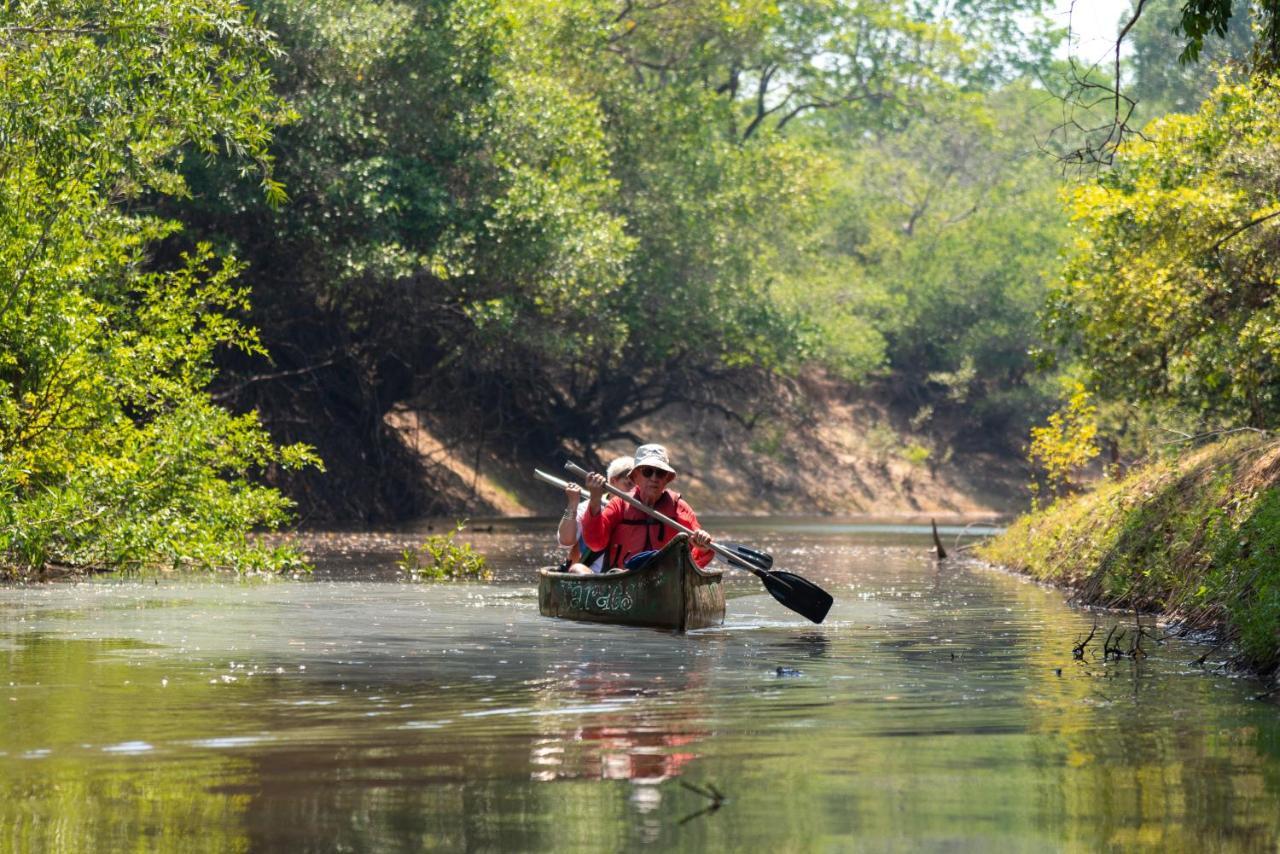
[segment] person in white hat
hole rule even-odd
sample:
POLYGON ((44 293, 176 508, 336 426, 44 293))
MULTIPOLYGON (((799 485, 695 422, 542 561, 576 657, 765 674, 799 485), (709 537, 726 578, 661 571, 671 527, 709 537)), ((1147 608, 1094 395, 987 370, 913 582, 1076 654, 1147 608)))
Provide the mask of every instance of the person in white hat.
MULTIPOLYGON (((558 526, 558 540, 561 546, 571 547, 563 570, 572 574, 589 574, 604 572, 604 551, 594 552, 587 548, 581 537, 581 522, 590 502, 582 500, 581 488, 575 483, 569 483, 565 489, 566 505, 558 526)), ((633 465, 633 458, 629 456, 615 458, 608 466, 606 476, 608 483, 621 491, 630 491, 634 486, 629 476, 633 465)), ((606 501, 613 496, 606 496, 606 501)))
MULTIPOLYGON (((640 553, 660 549, 677 534, 676 530, 621 501, 601 504, 605 476, 593 472, 587 479, 589 494, 586 513, 582 517, 581 532, 585 546, 596 551, 605 551, 605 568, 624 567, 629 559, 640 553)), ((676 475, 665 447, 657 444, 642 444, 636 450, 630 476, 634 486, 633 497, 694 531, 690 538, 692 559, 703 568, 715 557, 710 548, 712 537, 702 529, 691 506, 676 493, 667 488, 676 475)))

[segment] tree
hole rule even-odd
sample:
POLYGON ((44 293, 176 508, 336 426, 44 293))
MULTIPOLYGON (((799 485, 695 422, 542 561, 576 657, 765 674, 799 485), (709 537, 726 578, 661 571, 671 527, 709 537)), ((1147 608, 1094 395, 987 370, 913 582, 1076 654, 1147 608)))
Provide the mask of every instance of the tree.
POLYGON ((1268 76, 1280 69, 1280 0, 1262 0, 1253 4, 1228 0, 1187 0, 1177 13, 1163 0, 1133 0, 1129 11, 1121 18, 1111 58, 1113 70, 1103 71, 1097 61, 1083 68, 1074 58, 1069 59, 1065 93, 1061 96, 1066 117, 1058 129, 1059 135, 1079 139, 1063 160, 1071 165, 1110 165, 1118 148, 1136 132, 1142 118, 1157 114, 1160 106, 1175 108, 1195 107, 1189 90, 1202 89, 1207 77, 1194 67, 1209 45, 1208 59, 1241 59, 1240 48, 1252 42, 1245 71, 1268 76), (1127 40, 1133 44, 1138 76, 1137 91, 1130 90, 1123 72, 1123 46, 1127 40), (1174 98, 1174 103, 1139 110, 1139 98, 1153 93, 1174 98), (1175 50, 1182 72, 1172 72, 1168 61, 1175 50))
MULTIPOLYGON (((731 417, 750 419, 751 390, 813 356, 825 307, 790 299, 777 285, 821 266, 814 218, 822 211, 830 153, 817 139, 827 132, 855 135, 904 125, 915 107, 1006 72, 922 6, 854 0, 760 3, 487 0, 396 6, 265 0, 259 6, 285 51, 273 64, 279 92, 300 116, 279 134, 277 172, 294 201, 276 212, 227 179, 226 165, 187 162, 188 181, 204 189, 193 202, 164 207, 189 226, 173 252, 200 238, 231 248, 248 262, 255 295, 254 324, 261 328, 274 364, 229 359, 222 392, 241 409, 260 408, 281 440, 315 443, 330 463, 331 489, 308 477, 289 486, 337 516, 402 515, 426 509, 411 485, 420 478, 382 418, 395 403, 410 400, 452 422, 462 442, 485 441, 544 456, 568 444, 589 454, 603 441, 627 435, 634 420, 677 401, 720 408, 731 417)), ((1040 6, 1029 1, 978 4, 1008 17, 1040 6)), ((973 30, 999 33, 999 15, 973 30)))
POLYGON ((799 277, 785 284, 786 293, 805 307, 823 331, 821 353, 826 362, 850 379, 876 379, 921 429, 926 426, 946 441, 998 449, 1020 444, 1032 420, 1048 409, 1047 391, 1036 377, 1030 350, 1042 345, 1035 320, 1053 274, 1065 223, 1057 196, 1061 178, 1033 141, 1052 121, 1052 98, 1033 84, 1019 81, 931 103, 908 127, 871 138, 840 138, 846 146, 836 161, 833 192, 820 221, 825 264, 821 276, 799 277))
POLYGON ((1174 57, 1184 48, 1181 40, 1186 37, 1180 33, 1181 4, 1173 0, 1146 0, 1141 17, 1131 31, 1129 38, 1131 53, 1128 60, 1133 68, 1131 90, 1145 116, 1152 118, 1168 112, 1194 112, 1217 85, 1220 68, 1226 65, 1243 69, 1247 64, 1254 44, 1249 15, 1235 14, 1228 21, 1225 36, 1206 33, 1194 61, 1174 61, 1174 57))
MULTIPOLYGON (((1254 70, 1261 73, 1272 73, 1280 69, 1280 3, 1275 0, 1257 0, 1251 3, 1228 0, 1188 0, 1182 7, 1177 30, 1187 38, 1178 61, 1190 63, 1199 60, 1209 37, 1226 38, 1233 28, 1233 18, 1254 18, 1257 32, 1253 55, 1254 70)), ((1144 0, 1136 3, 1134 17, 1140 17, 1144 9, 1144 0)))
POLYGON ((284 52, 273 64, 279 90, 300 116, 279 134, 277 172, 292 194, 292 203, 276 210, 228 179, 226 163, 188 163, 188 180, 211 191, 166 208, 189 223, 189 233, 170 248, 175 252, 200 236, 231 248, 247 260, 256 295, 255 316, 274 361, 228 360, 222 392, 241 409, 260 408, 278 437, 316 444, 329 462, 330 478, 292 480, 288 488, 321 514, 360 518, 421 513, 430 499, 415 490, 419 472, 382 418, 395 403, 417 397, 450 401, 440 409, 467 421, 463 434, 496 437, 508 429, 521 436, 538 424, 551 386, 542 368, 573 363, 611 337, 602 299, 620 284, 632 243, 611 204, 615 193, 599 107, 549 64, 533 6, 475 0, 396 6, 281 1, 260 4, 265 22, 277 30, 284 52))
POLYGON ((1120 151, 1113 170, 1074 192, 1071 202, 1075 249, 1064 279, 1053 293, 1046 319, 1049 333, 1086 370, 1090 386, 1104 398, 1189 415, 1206 427, 1226 424, 1273 427, 1280 412, 1280 324, 1275 296, 1280 260, 1276 253, 1280 204, 1273 179, 1280 165, 1280 96, 1267 79, 1260 77, 1244 83, 1223 83, 1194 115, 1171 115, 1147 125, 1143 139, 1129 141, 1120 151))
POLYGON ((279 566, 293 562, 293 553, 253 547, 246 536, 255 525, 275 526, 287 518, 288 500, 251 480, 263 467, 301 465, 311 459, 305 447, 273 448, 252 413, 236 417, 215 405, 207 392, 217 347, 258 348, 252 331, 235 318, 246 306, 246 293, 233 282, 240 265, 199 245, 169 268, 143 271, 149 247, 175 224, 126 210, 144 191, 180 194, 187 190, 177 169, 183 158, 232 151, 245 169, 256 171, 268 199, 281 199, 267 152, 271 126, 283 115, 260 61, 271 42, 233 3, 209 0, 176 6, 152 0, 123 0, 107 5, 71 1, 7 6, 0 16, 0 141, 0 525, 0 572, 37 572, 50 563, 112 568, 192 562, 208 565, 279 566))

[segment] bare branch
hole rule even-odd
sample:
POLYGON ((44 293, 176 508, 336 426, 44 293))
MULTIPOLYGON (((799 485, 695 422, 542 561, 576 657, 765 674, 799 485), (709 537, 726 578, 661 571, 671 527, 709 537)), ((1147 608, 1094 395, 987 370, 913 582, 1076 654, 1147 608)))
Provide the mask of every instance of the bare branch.
POLYGON ((233 397, 251 385, 263 382, 311 373, 332 365, 339 359, 335 356, 316 364, 294 369, 254 375, 245 378, 232 387, 210 394, 210 398, 215 401, 222 401, 233 397))

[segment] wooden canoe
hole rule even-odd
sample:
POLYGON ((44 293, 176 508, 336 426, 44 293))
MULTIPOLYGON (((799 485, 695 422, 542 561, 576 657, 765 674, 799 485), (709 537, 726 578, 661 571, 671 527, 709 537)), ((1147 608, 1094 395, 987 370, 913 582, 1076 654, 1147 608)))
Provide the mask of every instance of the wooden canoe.
POLYGON ((642 568, 609 574, 576 575, 545 568, 540 571, 539 606, 542 615, 577 620, 662 628, 682 631, 722 624, 725 612, 725 601, 721 571, 700 569, 691 559, 686 535, 679 534, 642 568))

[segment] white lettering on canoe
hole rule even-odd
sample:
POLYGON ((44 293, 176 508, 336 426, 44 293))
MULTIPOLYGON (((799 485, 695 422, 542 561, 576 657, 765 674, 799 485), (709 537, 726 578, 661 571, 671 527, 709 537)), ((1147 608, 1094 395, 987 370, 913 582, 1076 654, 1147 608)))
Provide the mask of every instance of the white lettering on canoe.
POLYGON ((633 608, 637 591, 633 583, 626 582, 609 585, 603 592, 596 585, 574 581, 563 582, 568 595, 570 607, 592 611, 612 613, 628 612, 633 608))

